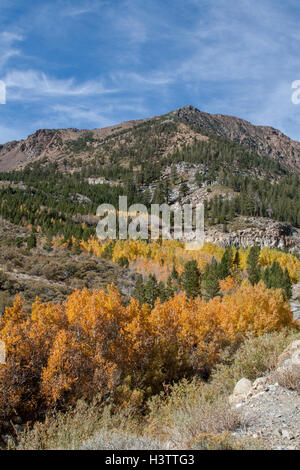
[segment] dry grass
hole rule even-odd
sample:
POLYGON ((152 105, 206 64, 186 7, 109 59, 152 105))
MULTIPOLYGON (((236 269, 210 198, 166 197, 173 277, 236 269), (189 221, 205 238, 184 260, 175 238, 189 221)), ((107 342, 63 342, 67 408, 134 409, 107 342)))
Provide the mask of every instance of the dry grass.
MULTIPOLYGON (((237 413, 231 410, 228 403, 228 397, 237 381, 244 376, 252 380, 263 375, 275 368, 279 356, 290 343, 300 337, 299 332, 284 331, 280 333, 272 333, 256 338, 250 337, 234 352, 227 351, 214 371, 208 383, 195 377, 192 381, 183 380, 177 384, 166 386, 164 392, 151 398, 147 405, 147 410, 142 410, 125 408, 116 410, 98 400, 91 404, 80 401, 74 410, 47 418, 44 423, 37 423, 32 429, 21 433, 17 444, 11 443, 9 448, 20 449, 107 449, 111 450, 126 449, 166 449, 170 448, 185 449, 227 449, 233 450, 262 448, 262 444, 257 441, 240 440, 231 433, 245 423, 241 423, 237 413)), ((278 382, 287 388, 294 389, 300 376, 289 376, 275 377, 278 382)))
POLYGON ((300 370, 299 366, 293 365, 292 366, 278 369, 271 375, 272 382, 277 383, 282 387, 292 391, 296 391, 300 393, 300 370))
POLYGON ((140 436, 131 435, 127 433, 113 432, 99 432, 95 436, 84 443, 80 448, 80 450, 162 450, 167 448, 167 446, 160 443, 157 439, 142 435, 140 436))
POLYGON ((264 450, 264 445, 262 441, 255 439, 239 439, 228 432, 225 432, 221 434, 201 434, 196 438, 192 448, 196 450, 264 450))
POLYGON ((74 450, 78 449, 87 441, 95 436, 108 435, 117 431, 122 434, 137 435, 141 433, 140 425, 134 417, 133 412, 129 409, 123 411, 119 410, 117 413, 113 413, 111 405, 101 403, 101 397, 92 403, 88 404, 82 400, 78 402, 74 410, 64 413, 59 413, 55 416, 50 416, 42 423, 36 423, 32 429, 28 429, 20 433, 17 442, 10 441, 9 448, 17 450, 74 450))
POLYGON ((153 397, 149 404, 149 412, 148 423, 146 429, 147 433, 158 436, 162 441, 170 441, 174 447, 183 449, 190 448, 196 437, 202 434, 215 434, 234 430, 242 424, 236 412, 231 410, 226 397, 216 395, 214 400, 210 400, 208 391, 212 392, 210 385, 207 385, 195 378, 193 381, 189 382, 185 380, 169 389, 165 395, 153 397))
POLYGON ((240 423, 238 416, 228 405, 228 396, 232 391, 237 381, 244 377, 254 380, 275 368, 280 354, 291 342, 300 337, 299 331, 286 331, 278 333, 271 333, 258 337, 250 337, 239 347, 235 353, 229 350, 224 353, 220 363, 214 370, 208 384, 197 378, 189 382, 185 380, 171 387, 166 387, 166 393, 153 397, 149 403, 149 414, 147 431, 163 440, 170 440, 176 447, 183 448, 191 446, 197 436, 201 434, 210 434, 217 435, 224 432, 231 431, 246 423, 240 423))
POLYGON ((220 359, 220 363, 216 367, 212 374, 211 379, 212 388, 214 394, 230 394, 236 384, 241 378, 245 377, 250 380, 254 380, 259 377, 266 375, 275 369, 280 355, 290 343, 300 338, 300 332, 296 330, 282 330, 284 331, 270 333, 257 337, 249 337, 234 353, 230 350, 225 351, 220 359))

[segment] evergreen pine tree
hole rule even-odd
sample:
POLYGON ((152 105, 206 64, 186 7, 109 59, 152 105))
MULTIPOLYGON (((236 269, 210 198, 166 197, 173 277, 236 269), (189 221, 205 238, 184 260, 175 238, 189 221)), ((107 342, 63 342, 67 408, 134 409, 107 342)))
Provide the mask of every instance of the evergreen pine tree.
POLYGON ((200 288, 201 274, 198 268, 197 263, 194 259, 193 261, 186 262, 185 267, 181 280, 181 284, 183 288, 188 296, 194 298, 200 294, 200 288))
POLYGON ((233 265, 238 271, 240 268, 240 259, 239 250, 236 250, 236 253, 233 260, 233 265))
POLYGON ((219 279, 224 279, 230 275, 231 269, 233 262, 233 251, 232 247, 230 247, 226 249, 224 254, 219 265, 219 279))
POLYGON ((292 283, 287 269, 286 267, 284 272, 283 279, 283 287, 285 291, 287 297, 289 300, 292 296, 292 283))
POLYGON ((181 199, 187 195, 188 193, 189 188, 188 187, 186 183, 185 182, 181 184, 179 190, 179 195, 180 199, 181 199))
POLYGON ((167 282, 166 290, 166 294, 167 298, 173 297, 175 293, 177 290, 173 283, 172 277, 170 276, 169 275, 167 282))
POLYGON ((171 272, 171 277, 173 280, 177 280, 179 279, 179 275, 175 267, 176 266, 173 266, 172 273, 171 272))
POLYGON ((159 296, 159 288, 156 277, 155 275, 150 274, 148 279, 144 287, 144 296, 145 302, 149 304, 153 309, 155 301, 159 296))
POLYGON ((204 275, 203 284, 204 295, 207 300, 212 298, 218 295, 220 290, 219 283, 219 266, 216 260, 214 258, 211 263, 212 264, 210 264, 206 266, 206 270, 204 275))
POLYGON ((231 270, 231 276, 233 276, 233 278, 237 280, 241 280, 241 275, 240 277, 241 272, 240 265, 240 257, 239 252, 237 249, 236 252, 234 256, 233 255, 233 260, 231 270))
POLYGON ((27 247, 29 250, 36 247, 37 244, 36 237, 33 232, 28 239, 27 242, 27 247))
POLYGON ((275 261, 271 266, 267 266, 263 273, 262 277, 268 289, 274 288, 279 289, 283 289, 284 293, 287 298, 290 298, 292 294, 292 285, 290 277, 287 269, 283 270, 278 262, 275 261))
POLYGON ((138 274, 137 278, 133 292, 133 296, 141 305, 146 302, 145 301, 144 290, 143 278, 141 274, 138 274))
POLYGON ((253 285, 257 284, 261 278, 261 270, 259 265, 258 264, 260 251, 260 247, 258 246, 252 246, 250 250, 247 260, 247 270, 249 279, 252 284, 253 285))

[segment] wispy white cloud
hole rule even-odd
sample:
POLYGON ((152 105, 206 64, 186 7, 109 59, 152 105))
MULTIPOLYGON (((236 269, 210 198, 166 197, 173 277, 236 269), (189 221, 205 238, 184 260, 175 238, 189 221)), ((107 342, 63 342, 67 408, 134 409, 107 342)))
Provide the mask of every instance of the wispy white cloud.
POLYGON ((125 15, 121 15, 117 19, 114 13, 113 18, 111 18, 112 26, 118 33, 125 36, 128 43, 132 43, 136 44, 145 42, 148 38, 147 25, 137 17, 131 14, 126 13, 125 15))
POLYGON ((183 60, 177 70, 177 75, 186 81, 199 80, 209 80, 213 81, 228 80, 264 79, 269 76, 287 71, 295 64, 295 38, 299 40, 298 23, 289 14, 274 7, 273 2, 266 1, 258 2, 251 2, 247 0, 240 0, 238 9, 235 2, 219 0, 218 4, 212 3, 209 9, 208 15, 201 16, 195 26, 185 37, 190 49, 187 59, 183 60), (282 27, 284 23, 284 31, 282 27))
POLYGON ((51 107, 51 109, 56 115, 60 122, 66 123, 75 122, 86 122, 89 127, 92 124, 98 127, 103 127, 112 125, 113 121, 102 114, 93 109, 83 106, 56 105, 51 107))
POLYGON ((127 72, 123 71, 112 75, 113 80, 120 85, 121 83, 127 87, 136 87, 137 85, 143 88, 156 88, 161 86, 168 85, 174 82, 176 78, 171 72, 165 72, 155 71, 152 73, 146 73, 144 74, 132 72, 127 72))
POLYGON ((63 125, 70 127, 70 123, 77 126, 84 122, 85 122, 87 126, 104 127, 116 124, 117 120, 116 116, 116 112, 134 112, 139 113, 144 116, 150 111, 142 105, 139 100, 135 100, 131 103, 123 104, 121 99, 115 98, 111 103, 104 102, 97 111, 93 105, 64 105, 58 104, 50 107, 52 118, 54 122, 58 120, 63 125))
POLYGON ((23 35, 8 31, 4 31, 0 33, 0 73, 11 57, 20 55, 20 50, 14 44, 23 40, 23 35))
POLYGON ((94 12, 95 10, 94 6, 86 6, 88 7, 84 7, 80 8, 81 7, 75 8, 69 7, 65 9, 61 12, 61 15, 67 17, 76 17, 94 12))
MULTIPOLYGON (((91 125, 98 127, 127 119, 165 112, 185 104, 192 104, 208 112, 234 114, 261 124, 269 124, 280 127, 289 134, 297 136, 298 107, 290 103, 290 83, 300 78, 299 46, 300 42, 299 18, 300 12, 296 0, 275 1, 271 0, 184 0, 174 0, 143 2, 135 0, 45 0, 34 9, 29 7, 26 14, 17 21, 13 19, 7 31, 0 34, 0 79, 6 80, 9 103, 21 110, 23 101, 30 125, 35 126, 40 112, 42 122, 46 127, 58 125, 85 127, 91 125), (42 47, 31 47, 30 36, 41 39, 42 47), (35 56, 25 60, 25 52, 35 56), (49 45, 49 53, 43 48, 49 45), (23 34, 27 37, 22 44, 23 34)), ((8 9, 10 1, 2 0, 8 9)))
POLYGON ((14 70, 8 73, 7 74, 4 79, 7 88, 9 99, 16 100, 30 99, 37 96, 41 97, 45 96, 66 97, 78 97, 102 95, 116 92, 116 89, 106 88, 101 81, 87 81, 80 84, 76 84, 74 78, 66 79, 59 79, 50 77, 42 72, 33 70, 21 71, 14 70))

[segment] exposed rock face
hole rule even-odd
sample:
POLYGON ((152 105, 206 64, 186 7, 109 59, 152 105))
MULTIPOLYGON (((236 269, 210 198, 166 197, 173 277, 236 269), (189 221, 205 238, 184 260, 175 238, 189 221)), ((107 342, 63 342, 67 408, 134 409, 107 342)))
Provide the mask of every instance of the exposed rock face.
POLYGON ((288 348, 280 355, 278 362, 278 367, 287 367, 295 365, 300 367, 300 340, 297 340, 290 344, 288 348))
POLYGON ((41 157, 49 147, 51 143, 55 146, 58 146, 57 138, 59 135, 59 131, 44 129, 46 130, 39 130, 32 134, 25 140, 10 142, 0 147, 0 167, 3 172, 17 167, 21 164, 28 163, 32 160, 41 157))
POLYGON ((300 323, 300 283, 296 284, 292 287, 292 296, 290 304, 291 305, 291 309, 293 313, 294 319, 298 320, 300 323))
POLYGON ((139 121, 129 121, 118 125, 90 131, 86 130, 79 130, 74 128, 62 129, 47 129, 37 130, 34 134, 30 135, 27 139, 18 141, 12 141, 0 146, 0 171, 8 171, 25 165, 30 162, 46 156, 50 160, 55 160, 61 156, 62 152, 62 147, 65 142, 75 140, 90 132, 94 138, 104 138, 126 128, 132 128, 137 124, 143 122, 143 120, 139 121))
POLYGON ((234 434, 239 437, 258 438, 267 449, 278 450, 300 450, 300 395, 295 391, 289 390, 275 383, 267 386, 258 393, 254 394, 244 403, 240 404, 239 408, 237 409, 241 419, 245 424, 242 428, 238 429, 234 434))
POLYGON ((240 403, 242 401, 247 398, 247 396, 251 390, 252 388, 252 382, 246 378, 242 378, 236 385, 232 394, 229 398, 229 403, 232 405, 240 403))
POLYGON ((191 106, 187 106, 171 113, 182 120, 182 121, 193 125, 208 132, 224 137, 228 138, 262 155, 266 155, 278 161, 286 167, 300 173, 300 143, 291 139, 278 130, 267 126, 255 126, 245 120, 230 116, 222 115, 218 114, 214 115, 202 112, 191 106))
POLYGON ((291 251, 299 251, 300 247, 300 230, 288 225, 268 219, 260 218, 248 218, 247 223, 252 226, 238 230, 232 231, 229 233, 223 233, 219 228, 213 227, 206 230, 205 237, 205 241, 217 244, 225 247, 233 245, 243 247, 243 248, 251 246, 258 245, 262 248, 267 247, 284 249, 287 248, 291 251))
MULTIPOLYGON (((289 169, 300 173, 300 143, 293 140, 274 128, 262 126, 255 126, 243 119, 218 114, 214 115, 202 112, 191 106, 187 106, 169 113, 165 118, 165 122, 169 122, 176 118, 185 124, 186 143, 190 142, 188 136, 191 130, 189 126, 194 126, 197 130, 209 132, 215 135, 227 138, 249 149, 278 161, 289 169)), ((25 140, 10 142, 0 147, 0 171, 8 171, 28 162, 46 155, 55 158, 60 154, 60 143, 69 140, 76 139, 85 133, 90 132, 95 139, 109 136, 121 130, 131 128, 149 119, 136 121, 130 121, 114 126, 90 131, 73 129, 55 130, 40 130, 31 135, 25 140)), ((208 138, 202 135, 201 139, 208 138)), ((154 116, 153 121, 158 118, 154 116)))

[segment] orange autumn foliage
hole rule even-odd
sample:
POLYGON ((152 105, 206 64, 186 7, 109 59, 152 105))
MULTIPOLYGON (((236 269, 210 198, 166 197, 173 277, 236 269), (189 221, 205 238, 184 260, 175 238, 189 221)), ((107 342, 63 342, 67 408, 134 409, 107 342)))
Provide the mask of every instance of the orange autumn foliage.
POLYGON ((38 300, 33 304, 30 317, 24 312, 21 300, 17 298, 13 306, 6 309, 4 316, 0 321, 0 339, 6 343, 8 359, 6 365, 0 366, 0 408, 2 418, 9 416, 16 411, 24 417, 30 418, 39 410, 46 410, 53 406, 65 408, 80 398, 91 399, 97 395, 110 396, 124 405, 131 400, 141 403, 145 397, 158 392, 165 383, 208 370, 218 361, 220 351, 226 346, 240 341, 249 332, 258 335, 294 325, 289 305, 283 298, 280 290, 268 290, 263 282, 253 286, 246 281, 232 289, 234 281, 228 279, 224 281, 225 291, 233 292, 206 302, 200 298, 190 299, 181 293, 163 303, 159 299, 152 310, 148 305, 141 306, 133 298, 128 305, 124 304, 119 293, 112 284, 106 291, 76 291, 62 304, 45 304, 38 300))
POLYGON ((222 280, 219 281, 220 291, 222 293, 232 293, 237 289, 238 285, 238 281, 231 276, 228 276, 226 279, 222 280))

